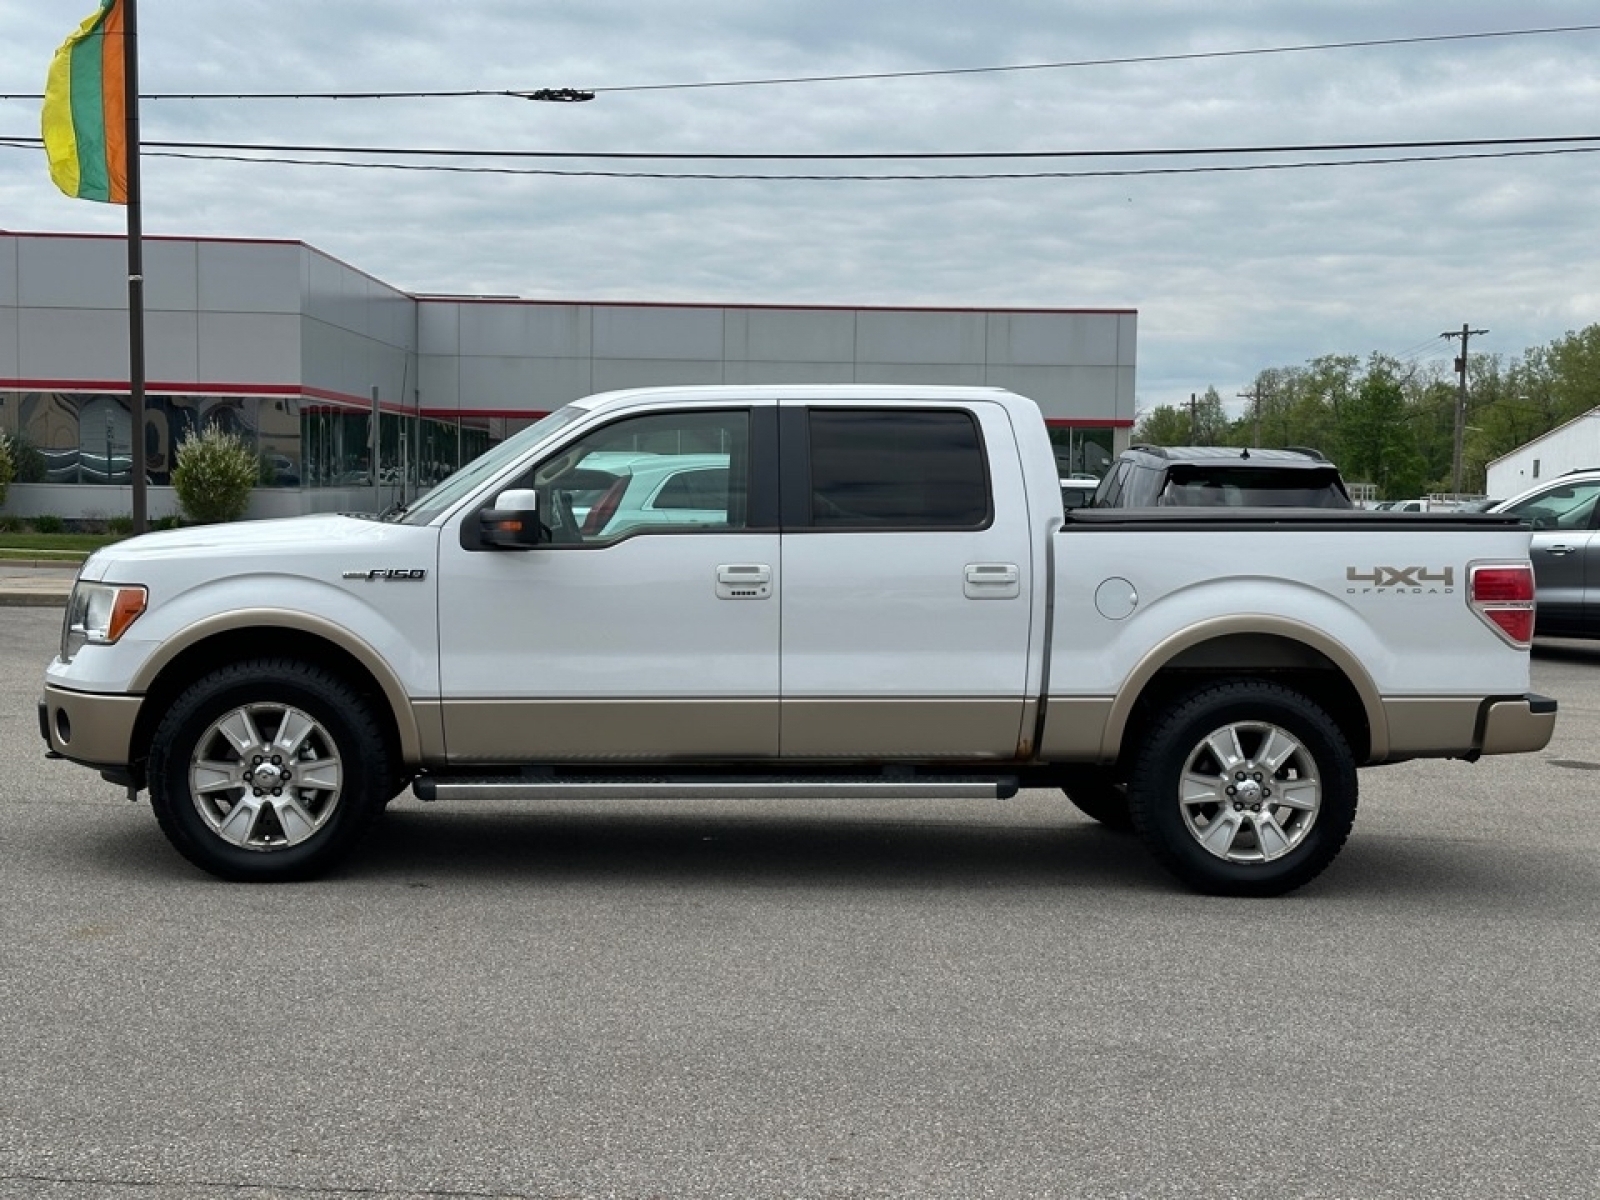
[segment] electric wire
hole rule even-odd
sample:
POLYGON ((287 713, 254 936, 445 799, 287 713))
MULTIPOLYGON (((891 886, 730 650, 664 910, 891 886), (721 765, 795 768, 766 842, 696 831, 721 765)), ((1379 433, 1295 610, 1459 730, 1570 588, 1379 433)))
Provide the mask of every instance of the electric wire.
MULTIPOLYGON (((1600 23, 1353 40, 1283 46, 1168 53, 1005 65, 664 83, 603 86, 587 88, 490 89, 255 92, 141 92, 140 101, 247 100, 310 100, 448 99, 494 97, 540 101, 579 102, 604 94, 781 86, 949 77, 1214 60, 1317 52, 1480 41, 1600 31, 1600 23)), ((40 93, 0 93, 0 100, 42 100, 40 93)))

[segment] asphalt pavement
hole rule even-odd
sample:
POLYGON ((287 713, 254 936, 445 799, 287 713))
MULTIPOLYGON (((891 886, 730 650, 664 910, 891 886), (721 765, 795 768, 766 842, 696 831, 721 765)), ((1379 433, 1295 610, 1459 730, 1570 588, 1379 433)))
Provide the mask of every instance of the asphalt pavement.
POLYGON ((396 802, 346 867, 308 885, 227 885, 195 871, 166 844, 149 809, 87 769, 44 758, 34 714, 43 670, 59 638, 59 612, 17 608, 0 619, 0 1200, 553 1200, 557 1197, 906 1200, 1148 1197, 1157 1200, 1592 1200, 1600 1191, 1600 751, 1600 643, 1543 644, 1534 654, 1534 685, 1563 704, 1555 740, 1546 751, 1477 763, 1414 762, 1363 772, 1362 810, 1349 846, 1325 875, 1292 897, 1258 902, 1196 897, 1172 883, 1136 842, 1083 819, 1058 793, 1031 791, 1006 802, 545 801, 538 804, 396 802))

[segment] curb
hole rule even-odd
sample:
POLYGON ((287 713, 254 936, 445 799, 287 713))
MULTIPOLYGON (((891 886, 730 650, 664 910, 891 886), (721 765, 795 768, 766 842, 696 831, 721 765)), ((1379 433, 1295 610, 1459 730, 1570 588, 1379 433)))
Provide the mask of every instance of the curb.
POLYGON ((68 592, 55 593, 38 591, 0 590, 0 608, 13 607, 52 607, 65 608, 68 598, 68 592))

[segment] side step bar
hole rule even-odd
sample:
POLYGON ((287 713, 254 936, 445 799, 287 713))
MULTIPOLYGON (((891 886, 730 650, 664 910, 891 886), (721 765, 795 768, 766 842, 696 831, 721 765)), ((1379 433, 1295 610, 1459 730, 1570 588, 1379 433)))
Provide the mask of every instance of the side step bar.
POLYGON ((424 802, 452 800, 586 798, 621 801, 666 798, 699 799, 1005 799, 1017 794, 1020 781, 1015 777, 939 777, 892 779, 876 776, 853 778, 738 777, 690 778, 441 778, 422 776, 413 781, 412 790, 424 802))

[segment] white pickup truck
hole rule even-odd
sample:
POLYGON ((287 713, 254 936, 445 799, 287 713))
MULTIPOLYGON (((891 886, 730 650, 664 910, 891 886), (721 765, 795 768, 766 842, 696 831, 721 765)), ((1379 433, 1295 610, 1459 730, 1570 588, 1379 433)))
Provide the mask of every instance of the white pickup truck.
POLYGON ((422 800, 549 796, 1008 797, 1020 788, 1059 787, 1091 817, 1135 829, 1162 863, 1192 888, 1264 896, 1301 886, 1332 862, 1353 826, 1359 767, 1425 756, 1464 758, 1543 749, 1554 730, 1555 702, 1529 693, 1534 594, 1527 529, 1511 518, 1298 510, 1086 510, 1065 515, 1048 433, 1033 402, 997 388, 832 386, 650 388, 595 396, 556 411, 474 461, 404 510, 384 516, 325 515, 150 533, 95 552, 81 570, 38 708, 48 749, 149 797, 161 827, 181 854, 216 876, 247 880, 300 879, 331 867, 408 783, 422 800))

